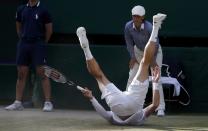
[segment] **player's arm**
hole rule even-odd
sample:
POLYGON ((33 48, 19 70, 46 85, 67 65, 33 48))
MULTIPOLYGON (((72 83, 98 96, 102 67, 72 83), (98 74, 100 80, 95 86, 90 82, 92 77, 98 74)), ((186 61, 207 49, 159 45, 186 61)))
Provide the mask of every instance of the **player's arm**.
POLYGON ((82 91, 83 95, 90 100, 93 106, 98 113, 100 115, 104 118, 109 121, 111 121, 112 116, 110 112, 105 110, 103 107, 96 99, 92 94, 92 90, 91 92, 88 88, 84 88, 86 89, 82 91))
POLYGON ((160 77, 160 69, 157 65, 155 68, 154 66, 152 77, 153 85, 152 104, 151 104, 143 110, 145 110, 145 117, 147 117, 151 115, 155 110, 158 106, 160 101, 160 97, 159 90, 158 82, 160 77))
POLYGON ((53 31, 52 24, 53 23, 49 23, 45 24, 45 32, 46 30, 45 35, 45 42, 47 43, 49 40, 51 36, 53 31))

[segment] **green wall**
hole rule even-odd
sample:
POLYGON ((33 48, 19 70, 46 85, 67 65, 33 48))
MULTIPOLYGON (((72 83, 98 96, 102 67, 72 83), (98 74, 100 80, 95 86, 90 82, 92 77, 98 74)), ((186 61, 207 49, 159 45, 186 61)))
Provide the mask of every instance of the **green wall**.
MULTIPOLYGON (((207 13, 205 13, 208 2, 204 0, 197 0, 199 1, 191 0, 187 1, 171 0, 173 1, 161 0, 157 1, 143 0, 138 1, 134 0, 130 1, 120 0, 111 0, 99 1, 93 0, 89 1, 75 0, 77 1, 61 0, 55 0, 51 1, 47 0, 41 0, 49 9, 53 17, 54 21, 54 32, 65 33, 70 33, 74 34, 78 26, 85 26, 89 34, 117 34, 122 35, 125 23, 131 19, 131 15, 130 11, 133 6, 139 4, 143 5, 147 11, 146 15, 148 20, 152 20, 152 15, 161 12, 167 13, 168 17, 164 24, 162 29, 160 35, 164 36, 177 37, 175 36, 181 37, 185 36, 190 37, 207 37, 208 35, 206 27, 208 20, 207 13)), ((1 2, 0 9, 1 20, 0 23, 1 30, 0 34, 1 38, 0 59, 0 63, 15 63, 16 45, 18 39, 16 34, 15 23, 15 14, 17 6, 22 3, 26 3, 26 0, 7 1, 5 0, 1 2)))
MULTIPOLYGON (((207 78, 208 70, 206 69, 208 65, 208 58, 207 51, 208 53, 208 48, 187 48, 167 47, 163 49, 165 59, 169 59, 169 61, 177 61, 181 63, 186 76, 185 87, 190 94, 191 98, 191 104, 187 106, 182 106, 177 103, 167 103, 167 109, 173 111, 177 111, 200 112, 207 112, 208 105, 207 90, 208 92, 207 83, 208 79, 207 78), (199 111, 199 106, 204 107, 199 111)), ((82 86, 87 86, 92 89, 98 99, 100 99, 100 95, 96 82, 93 77, 88 74, 85 63, 85 59, 82 51, 78 45, 69 46, 61 45, 58 46, 54 45, 50 45, 48 49, 49 49, 49 55, 48 64, 56 68, 65 73, 66 76, 78 83, 82 86)), ((92 52, 104 71, 107 77, 113 82, 122 90, 124 90, 128 76, 128 61, 129 57, 125 46, 91 46, 92 52)), ((63 85, 53 82, 53 90, 56 92, 54 98, 58 100, 57 104, 60 104, 59 101, 63 101, 63 105, 59 106, 65 106, 67 102, 70 103, 68 106, 75 107, 77 108, 77 104, 80 105, 79 108, 82 108, 83 103, 86 102, 82 95, 77 90, 62 88, 67 85, 63 85), (73 95, 77 95, 76 99, 73 95)), ((87 101, 83 108, 91 107, 87 101)), ((101 101, 103 104, 105 103, 101 101)))
MULTIPOLYGON (((85 26, 90 34, 123 34, 124 25, 127 21, 131 19, 131 11, 132 7, 139 4, 144 6, 146 9, 146 18, 151 21, 153 15, 159 12, 166 13, 169 15, 163 25, 163 29, 161 31, 161 36, 176 36, 181 37, 185 36, 190 37, 207 37, 208 35, 206 28, 204 28, 208 22, 208 15, 206 12, 208 2, 204 0, 160 0, 155 1, 149 0, 139 0, 141 1, 133 0, 130 1, 126 0, 109 0, 99 1, 93 0, 89 1, 77 0, 41 0, 48 8, 52 15, 54 20, 54 31, 61 33, 75 33, 77 27, 81 26, 85 26)), ((1 30, 1 36, 2 45, 6 45, 14 46, 17 40, 15 28, 15 19, 14 19, 17 6, 22 3, 26 3, 27 0, 23 0, 9 1, 4 0, 0 6, 1 22, 0 20, 1 30)), ((6 46, 5 49, 10 49, 6 46)), ((15 49, 11 48, 9 48, 13 50, 15 49)))
POLYGON ((124 0, 107 0, 101 1, 93 0, 89 1, 77 0, 76 1, 62 0, 57 1, 41 0, 45 2, 54 17, 54 26, 56 32, 74 33, 77 27, 81 26, 85 26, 90 34, 123 34, 124 26, 127 21, 131 19, 131 11, 132 7, 139 4, 144 6, 146 9, 146 16, 148 20, 152 21, 152 16, 157 13, 167 13, 168 16, 166 20, 163 25, 163 29, 161 31, 161 35, 166 36, 176 36, 181 37, 185 36, 190 37, 207 37, 208 35, 206 28, 204 28, 208 22, 208 14, 206 13, 208 1, 202 0, 155 0, 157 1, 149 0, 130 0, 132 1, 124 0))
POLYGON ((1 18, 0 23, 0 30, 1 28, 0 34, 1 38, 0 36, 1 41, 0 46, 1 44, 0 51, 0 62, 7 63, 13 62, 15 61, 16 47, 17 39, 15 23, 15 14, 18 3, 18 1, 2 1, 0 5, 0 14, 1 18))
MULTIPOLYGON (((208 48, 179 48, 170 47, 166 48, 163 48, 164 57, 172 61, 178 60, 184 67, 184 71, 186 76, 185 87, 189 92, 191 97, 191 101, 190 105, 186 106, 182 106, 177 103, 167 102, 167 111, 176 112, 176 111, 193 112, 207 112, 208 105, 207 90, 208 92, 207 83, 208 79, 207 76, 208 72, 207 68, 208 64, 208 48)), ((64 73, 67 77, 82 86, 86 86, 93 90, 94 95, 100 100, 100 92, 98 89, 97 84, 93 77, 89 75, 85 64, 85 59, 82 51, 78 45, 59 45, 48 45, 48 64, 64 73)), ((92 45, 91 48, 92 52, 97 60, 101 66, 107 77, 116 85, 122 90, 124 90, 128 76, 128 54, 126 50, 125 46, 96 46, 92 45)), ((92 107, 88 101, 84 99, 84 98, 79 91, 66 85, 58 83, 52 81, 52 91, 53 101, 56 108, 86 109, 92 109, 92 107)), ((0 83, 1 87, 0 98, 2 100, 8 100, 13 101, 15 93, 16 73, 16 69, 15 65, 0 65, 0 70, 2 74, 0 83)), ((39 80, 36 80, 35 87, 35 98, 37 102, 42 100, 41 88, 39 80)), ((106 106, 104 101, 99 101, 103 104, 106 106)), ((168 93, 166 87, 164 87, 166 91, 164 91, 168 93)), ((167 96, 171 94, 166 94, 167 96)))
POLYGON ((15 99, 15 88, 17 73, 16 74, 16 69, 15 65, 0 65, 0 71, 2 75, 1 74, 0 81, 0 86, 1 84, 0 90, 1 88, 0 97, 0 101, 8 100, 15 99))

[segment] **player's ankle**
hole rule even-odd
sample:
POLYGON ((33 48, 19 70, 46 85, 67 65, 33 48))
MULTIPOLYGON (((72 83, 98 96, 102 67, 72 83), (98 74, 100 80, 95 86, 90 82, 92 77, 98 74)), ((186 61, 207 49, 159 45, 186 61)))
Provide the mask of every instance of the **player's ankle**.
POLYGON ((89 48, 88 46, 88 48, 84 48, 83 50, 85 55, 86 60, 90 60, 93 59, 93 56, 89 48))

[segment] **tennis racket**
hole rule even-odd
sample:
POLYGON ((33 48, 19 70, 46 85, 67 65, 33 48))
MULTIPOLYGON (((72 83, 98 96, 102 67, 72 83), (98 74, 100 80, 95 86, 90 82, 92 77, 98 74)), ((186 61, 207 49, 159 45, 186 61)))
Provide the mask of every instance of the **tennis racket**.
POLYGON ((44 66, 43 69, 44 67, 44 74, 49 78, 50 78, 54 81, 60 83, 67 84, 67 85, 76 87, 77 89, 81 91, 85 91, 85 89, 80 86, 76 84, 72 81, 66 78, 64 74, 63 74, 57 70, 53 68, 48 66, 44 66))

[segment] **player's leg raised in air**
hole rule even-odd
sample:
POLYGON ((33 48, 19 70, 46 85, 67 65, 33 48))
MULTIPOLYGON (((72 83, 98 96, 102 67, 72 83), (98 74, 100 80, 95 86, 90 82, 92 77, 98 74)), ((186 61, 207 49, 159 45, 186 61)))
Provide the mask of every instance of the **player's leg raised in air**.
MULTIPOLYGON (((166 15, 164 14, 158 14, 153 16, 153 29, 149 40, 146 46, 144 51, 144 55, 139 67, 139 72, 138 70, 136 77, 134 78, 141 82, 143 82, 147 81, 149 73, 149 67, 151 63, 152 63, 156 48, 158 48, 156 44, 155 44, 157 40, 158 34, 158 32, 161 26, 162 22, 166 17, 166 15)), ((153 91, 152 104, 145 108, 145 117, 147 117, 154 112, 157 107, 158 107, 160 99, 158 87, 155 83, 159 82, 158 81, 158 80, 153 83, 153 91)))
POLYGON ((86 31, 84 27, 79 27, 76 32, 80 42, 81 48, 83 49, 86 60, 87 68, 90 74, 97 80, 99 87, 101 91, 102 92, 106 85, 110 83, 110 82, 106 77, 102 71, 99 65, 91 53, 89 46, 89 43, 86 35, 86 31))
POLYGON ((130 106, 131 106, 135 105, 128 102, 128 98, 123 94, 123 92, 118 89, 114 84, 110 82, 104 74, 99 65, 95 59, 92 55, 90 50, 88 40, 86 36, 86 31, 83 27, 79 27, 77 30, 77 35, 79 39, 80 43, 85 55, 87 66, 87 68, 89 72, 97 81, 99 88, 102 93, 102 94, 101 98, 104 99, 105 98, 107 104, 113 113, 114 113, 122 119, 124 119, 135 113, 135 110, 128 110, 130 106))

